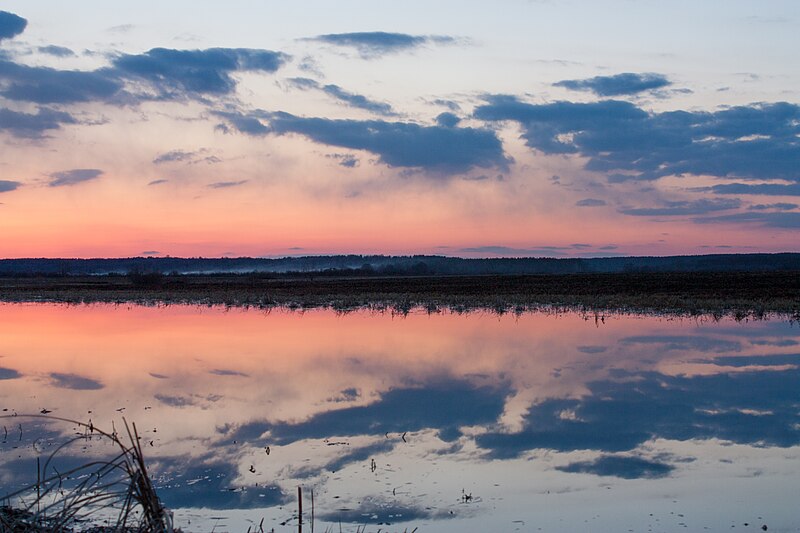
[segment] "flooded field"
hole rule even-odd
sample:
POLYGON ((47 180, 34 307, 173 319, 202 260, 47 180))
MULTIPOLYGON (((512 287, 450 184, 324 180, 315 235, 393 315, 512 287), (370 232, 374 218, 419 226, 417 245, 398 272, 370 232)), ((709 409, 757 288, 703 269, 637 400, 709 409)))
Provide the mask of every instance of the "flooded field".
POLYGON ((122 418, 137 425, 144 455, 157 492, 183 531, 298 531, 298 487, 303 487, 303 527, 310 532, 313 491, 314 528, 320 531, 446 531, 762 531, 798 531, 796 504, 800 488, 800 326, 791 322, 675 319, 646 316, 583 316, 579 314, 412 313, 406 316, 362 311, 345 314, 323 309, 301 312, 173 305, 161 307, 0 303, 0 404, 4 434, 0 450, 0 497, 36 482, 38 461, 60 471, 114 450, 92 434, 55 453, 58 446, 82 431, 75 424, 23 415, 43 414, 81 421, 111 432, 123 428, 122 418))

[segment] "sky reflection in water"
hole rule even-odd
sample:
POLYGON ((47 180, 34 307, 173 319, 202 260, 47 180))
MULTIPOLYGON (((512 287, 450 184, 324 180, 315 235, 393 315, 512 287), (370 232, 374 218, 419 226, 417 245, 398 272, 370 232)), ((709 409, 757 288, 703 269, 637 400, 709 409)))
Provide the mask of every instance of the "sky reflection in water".
MULTIPOLYGON (((5 414, 49 412, 108 428, 124 416, 138 424, 161 496, 187 529, 208 530, 211 524, 236 532, 265 517, 265 525, 289 532, 297 485, 314 489, 317 520, 333 523, 388 523, 431 531, 498 529, 570 531, 617 528, 675 530, 770 524, 770 531, 794 525, 792 495, 800 491, 800 328, 784 322, 714 323, 646 317, 608 317, 601 323, 575 315, 410 315, 265 312, 173 306, 165 308, 1 304, 0 309, 0 406, 5 414)), ((30 419, 4 420, 8 433, 0 449, 0 486, 9 489, 30 482, 36 459, 72 433, 70 425, 30 419)), ((62 453, 63 464, 80 464, 96 445, 74 446, 62 453)))

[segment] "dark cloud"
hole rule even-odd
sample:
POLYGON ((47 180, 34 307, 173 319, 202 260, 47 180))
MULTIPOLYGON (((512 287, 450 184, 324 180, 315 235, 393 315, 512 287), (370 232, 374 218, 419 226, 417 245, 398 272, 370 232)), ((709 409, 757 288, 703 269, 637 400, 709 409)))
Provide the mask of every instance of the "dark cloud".
POLYGON ((270 133, 277 135, 300 134, 318 143, 371 152, 378 155, 381 162, 392 167, 415 167, 442 173, 454 173, 466 171, 474 167, 494 167, 507 168, 509 160, 505 155, 500 141, 494 132, 482 129, 433 126, 423 126, 413 123, 376 120, 342 120, 300 117, 283 112, 260 114, 260 118, 270 121, 268 127, 255 117, 231 113, 218 113, 240 132, 255 135, 270 133))
POLYGON ((103 171, 99 169, 73 169, 71 170, 61 171, 50 174, 51 179, 48 184, 51 187, 70 186, 99 178, 103 173, 103 171))
POLYGON ((439 126, 446 127, 456 127, 461 120, 458 116, 452 113, 448 112, 443 112, 436 117, 436 122, 439 126))
POLYGON ((430 507, 424 507, 406 504, 393 499, 389 501, 373 496, 369 496, 358 502, 357 508, 340 508, 334 512, 320 513, 319 515, 322 520, 334 523, 341 522, 355 524, 380 524, 389 525, 401 522, 416 522, 435 519, 454 518, 455 515, 435 510, 430 507))
POLYGON ((0 40, 11 38, 22 33, 25 29, 27 25, 27 20, 12 13, 4 11, 0 11, 0 40))
POLYGON ((450 109, 450 111, 455 112, 462 110, 460 106, 457 102, 451 100, 441 99, 435 99, 430 103, 437 105, 450 109))
POLYGON ((773 204, 758 204, 752 205, 747 208, 750 210, 756 210, 760 211, 767 210, 786 211, 790 211, 798 208, 800 205, 791 203, 775 203, 773 204))
POLYGON ((132 103, 150 99, 171 100, 230 94, 235 90, 236 82, 230 74, 243 71, 275 72, 289 57, 284 54, 267 50, 216 48, 201 50, 181 50, 157 48, 141 54, 122 54, 112 59, 112 66, 91 71, 59 70, 47 67, 31 67, 0 58, 0 94, 8 99, 38 103, 108 102, 117 104, 132 103), (126 82, 133 84, 134 95, 125 91, 126 82))
POLYGON ((578 91, 590 91, 599 96, 611 96, 630 95, 661 88, 663 88, 672 84, 664 75, 652 73, 639 74, 633 73, 622 73, 617 75, 607 76, 599 76, 587 79, 571 80, 563 80, 552 85, 578 91))
POLYGON ((478 253, 491 254, 503 256, 541 256, 564 255, 569 248, 567 247, 544 246, 536 248, 517 248, 499 245, 487 245, 483 246, 467 247, 459 249, 460 252, 469 253, 478 253))
POLYGON ((175 407, 179 407, 194 406, 196 403, 194 399, 190 397, 180 396, 173 396, 159 393, 154 395, 154 398, 161 403, 168 406, 175 407))
POLYGON ((161 48, 154 48, 142 54, 134 55, 123 54, 113 60, 113 66, 123 76, 144 80, 167 95, 223 95, 234 91, 236 82, 229 74, 239 71, 249 71, 274 72, 280 68, 289 57, 284 54, 267 50, 247 49, 213 48, 202 50, 180 50, 161 48))
POLYGON ((586 170, 622 175, 627 179, 653 180, 665 176, 690 174, 759 179, 783 179, 795 182, 800 181, 796 163, 800 158, 800 144, 796 141, 800 130, 800 106, 784 102, 755 104, 732 107, 713 112, 681 111, 650 113, 629 102, 610 100, 591 103, 558 102, 546 104, 528 104, 512 96, 487 96, 488 104, 475 108, 474 117, 488 121, 515 121, 521 125, 527 146, 547 154, 577 154, 587 158, 586 170))
MULTIPOLYGON (((216 114, 226 120, 238 132, 253 136, 264 136, 272 131, 269 127, 265 126, 258 118, 234 112, 217 112, 216 114)), ((216 127, 225 133, 229 133, 228 125, 221 124, 216 127)))
POLYGON ((604 346, 592 345, 588 345, 584 346, 577 346, 577 350, 583 353, 592 354, 603 353, 607 351, 608 347, 604 346))
POLYGON ((224 181, 216 182, 208 184, 208 188, 217 189, 230 188, 240 186, 248 182, 248 180, 240 180, 238 181, 224 181))
POLYGON ((154 164, 159 164, 171 162, 178 162, 191 161, 197 156, 197 152, 192 151, 174 150, 160 154, 152 160, 154 164))
POLYGON ((733 209, 739 207, 742 203, 737 199, 698 199, 700 200, 682 201, 668 201, 657 207, 627 207, 619 209, 618 212, 628 215, 637 216, 667 216, 698 215, 718 211, 733 209))
POLYGON ((164 179, 159 179, 151 181, 150 181, 147 186, 151 186, 163 184, 168 182, 170 180, 164 179))
POLYGON ((337 85, 327 84, 322 87, 323 92, 336 99, 353 107, 370 111, 374 113, 386 116, 391 116, 395 114, 390 104, 382 102, 373 101, 362 95, 346 91, 337 85))
POLYGON ((96 390, 101 389, 105 386, 98 381, 87 377, 69 373, 50 373, 51 382, 54 387, 76 390, 96 390))
POLYGON ((69 48, 60 46, 52 45, 44 46, 37 47, 37 52, 61 58, 66 57, 72 57, 76 56, 75 52, 69 48))
POLYGON ((303 90, 307 90, 314 89, 319 90, 338 101, 346 104, 352 107, 366 110, 376 114, 387 116, 392 116, 396 114, 389 104, 372 100, 362 95, 350 92, 337 85, 331 84, 322 85, 314 80, 307 78, 293 78, 287 81, 294 87, 303 90))
POLYGON ((581 200, 577 201, 575 205, 579 207, 594 207, 605 206, 606 204, 605 200, 590 198, 586 198, 581 200))
POLYGON ((221 376, 230 376, 245 377, 249 377, 248 374, 238 371, 227 369, 214 369, 209 371, 210 374, 221 376))
POLYGON ((6 99, 44 104, 62 104, 95 101, 110 101, 119 96, 124 84, 108 69, 101 69, 94 71, 60 70, 47 67, 32 67, 0 59, 0 94, 6 99))
POLYGON ((733 183, 729 184, 723 184, 693 189, 699 192, 712 192, 716 194, 745 194, 775 196, 800 196, 800 183, 788 184, 756 184, 733 183))
POLYGON ((750 342, 754 345, 763 346, 776 346, 780 347, 795 346, 800 344, 800 342, 793 339, 779 339, 775 340, 767 339, 751 340, 750 342))
POLYGON ((453 37, 443 36, 432 36, 412 35, 400 33, 378 32, 356 32, 352 33, 327 34, 308 39, 332 45, 355 48, 363 58, 375 58, 390 53, 405 51, 427 44, 451 44, 457 42, 453 37))
POLYGON ((661 462, 647 460, 639 457, 631 456, 605 455, 592 460, 572 463, 567 465, 555 467, 559 471, 571 473, 587 473, 602 476, 611 476, 626 479, 639 479, 644 478, 651 479, 665 477, 675 468, 671 465, 661 462))
POLYGON ((42 137, 47 131, 59 129, 62 125, 77 124, 78 122, 73 116, 68 113, 45 108, 38 109, 36 114, 31 114, 13 111, 8 109, 2 108, 0 111, 0 131, 6 131, 17 137, 34 139, 42 137))
POLYGON ((740 342, 726 339, 702 336, 658 335, 646 335, 641 336, 636 336, 626 337, 618 341, 622 344, 640 344, 657 345, 660 350, 667 351, 698 352, 739 352, 742 348, 740 342))
POLYGON ((8 368, 0 367, 0 380, 8 380, 20 378, 22 375, 16 370, 8 368))
POLYGON ((323 468, 329 472, 336 472, 342 469, 348 465, 356 462, 368 460, 376 455, 390 452, 394 447, 395 441, 383 440, 369 445, 360 447, 350 450, 327 463, 323 468))
POLYGON ((145 256, 154 256, 161 255, 161 252, 156 250, 145 250, 140 253, 140 255, 145 256))
POLYGON ((800 354, 779 354, 775 355, 741 356, 726 356, 713 358, 707 363, 724 366, 740 367, 755 366, 771 366, 794 365, 800 365, 800 354))
POLYGON ((20 182, 8 180, 0 180, 0 193, 8 192, 13 191, 20 187, 22 185, 20 182))
POLYGON ((491 423, 502 413, 505 399, 509 392, 507 388, 477 387, 469 383, 453 380, 430 384, 422 388, 393 389, 384 393, 378 401, 365 406, 356 406, 319 413, 302 422, 252 422, 241 426, 232 431, 229 437, 241 441, 260 438, 262 434, 268 433, 270 442, 277 444, 287 444, 305 439, 324 438, 332 436, 383 435, 388 432, 395 433, 412 432, 430 428, 440 429, 491 423))
POLYGON ((237 465, 212 459, 205 459, 194 457, 182 456, 171 458, 159 458, 159 473, 155 488, 164 504, 171 508, 203 508, 220 510, 231 509, 249 509, 269 507, 283 503, 287 499, 277 485, 252 486, 233 484, 238 475, 237 465))
POLYGON ((727 215, 692 219, 696 223, 704 224, 715 223, 749 223, 774 228, 789 229, 800 228, 800 212, 754 212, 738 213, 727 215))
POLYGON ((583 251, 592 248, 592 245, 581 243, 577 243, 566 246, 542 246, 526 248, 517 248, 499 245, 488 245, 462 248, 458 251, 466 253, 482 253, 506 256, 551 256, 566 255, 572 251, 583 251))
POLYGON ((329 154, 325 157, 332 159, 337 160, 339 165, 348 168, 356 168, 359 164, 359 159, 351 154, 329 154))
POLYGON ((693 439, 718 439, 740 444, 788 447, 800 444, 800 414, 797 410, 797 384, 800 379, 800 369, 778 371, 743 372, 695 376, 673 376, 652 372, 632 374, 619 371, 619 378, 588 383, 589 394, 579 399, 551 399, 532 406, 524 418, 524 429, 516 433, 489 432, 476 437, 477 444, 495 458, 514 457, 529 450, 550 449, 559 451, 588 450, 615 452, 631 450, 650 440, 659 438, 683 441, 693 439))

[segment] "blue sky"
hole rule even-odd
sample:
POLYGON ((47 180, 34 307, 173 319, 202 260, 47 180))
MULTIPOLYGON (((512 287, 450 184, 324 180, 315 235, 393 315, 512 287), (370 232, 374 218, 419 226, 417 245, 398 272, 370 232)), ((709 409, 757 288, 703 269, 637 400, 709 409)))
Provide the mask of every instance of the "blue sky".
POLYGON ((315 2, 291 3, 201 2, 77 3, 6 1, 0 26, 0 219, 11 230, 1 256, 137 255, 143 250, 175 255, 280 255, 286 253, 441 253, 451 255, 607 255, 797 250, 799 222, 800 61, 797 54, 800 8, 796 2, 585 2, 505 1, 499 6, 484 2, 315 2))

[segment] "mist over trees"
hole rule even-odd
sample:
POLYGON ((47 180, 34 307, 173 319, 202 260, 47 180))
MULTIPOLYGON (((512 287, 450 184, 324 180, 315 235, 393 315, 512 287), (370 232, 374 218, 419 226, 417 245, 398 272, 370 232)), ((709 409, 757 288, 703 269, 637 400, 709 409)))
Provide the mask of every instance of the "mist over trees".
POLYGON ((573 258, 501 258, 479 259, 419 255, 409 256, 359 255, 312 256, 277 258, 200 258, 150 257, 75 259, 54 259, 40 258, 0 260, 0 276, 146 275, 151 274, 174 275, 211 274, 254 274, 286 277, 297 276, 383 276, 560 274, 634 272, 708 272, 800 270, 800 253, 780 253, 775 254, 732 254, 653 257, 573 258))

